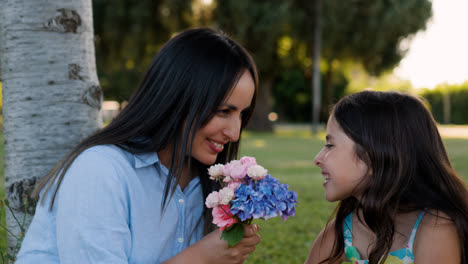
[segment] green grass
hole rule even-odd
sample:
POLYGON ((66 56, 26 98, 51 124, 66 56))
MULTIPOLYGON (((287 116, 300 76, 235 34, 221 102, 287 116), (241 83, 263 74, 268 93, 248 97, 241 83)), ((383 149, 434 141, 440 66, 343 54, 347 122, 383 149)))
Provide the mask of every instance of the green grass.
MULTIPOLYGON (((320 171, 313 163, 313 159, 323 145, 323 135, 318 138, 312 137, 308 131, 283 131, 275 134, 269 133, 253 133, 249 132, 244 134, 241 149, 241 155, 254 156, 259 164, 263 165, 273 176, 290 185, 290 188, 298 193, 297 215, 284 222, 280 217, 265 221, 257 220, 256 223, 260 225, 260 234, 263 241, 257 246, 257 250, 247 259, 246 264, 269 263, 303 263, 316 236, 326 222, 335 205, 325 200, 320 171)), ((453 165, 459 174, 468 182, 468 139, 445 139, 446 146, 453 165)), ((0 145, 0 174, 3 179, 3 145, 0 145)), ((4 250, 6 246, 6 239, 0 239, 0 250, 4 250)), ((0 181, 0 197, 4 196, 3 180, 0 181)), ((1 232, 0 236, 5 237, 5 232, 1 232)))

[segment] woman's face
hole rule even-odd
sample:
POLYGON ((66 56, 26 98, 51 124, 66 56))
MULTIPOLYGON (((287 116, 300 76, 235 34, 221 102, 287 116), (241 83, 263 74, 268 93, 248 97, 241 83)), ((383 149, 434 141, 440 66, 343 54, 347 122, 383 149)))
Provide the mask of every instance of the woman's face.
POLYGON ((245 70, 236 85, 233 89, 230 95, 219 107, 213 118, 204 126, 197 131, 194 138, 192 148, 192 156, 205 165, 210 165, 215 162, 218 154, 223 150, 225 145, 229 142, 235 142, 239 140, 239 136, 242 123, 242 114, 250 107, 253 97, 255 89, 254 81, 249 71, 245 70))
POLYGON ((321 168, 321 172, 324 178, 325 198, 329 201, 336 201, 345 199, 351 196, 359 198, 362 191, 361 184, 364 178, 369 174, 369 170, 367 164, 358 157, 355 152, 355 142, 349 138, 332 115, 327 124, 326 146, 318 153, 314 160, 315 164, 321 168))

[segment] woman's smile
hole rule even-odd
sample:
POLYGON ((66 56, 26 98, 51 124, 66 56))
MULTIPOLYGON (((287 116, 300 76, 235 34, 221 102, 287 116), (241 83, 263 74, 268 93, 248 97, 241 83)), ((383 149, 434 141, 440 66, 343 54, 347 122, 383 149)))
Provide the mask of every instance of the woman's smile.
POLYGON ((213 152, 219 153, 223 151, 224 147, 224 144, 227 144, 225 143, 219 143, 213 140, 209 139, 207 139, 208 146, 213 150, 213 152))

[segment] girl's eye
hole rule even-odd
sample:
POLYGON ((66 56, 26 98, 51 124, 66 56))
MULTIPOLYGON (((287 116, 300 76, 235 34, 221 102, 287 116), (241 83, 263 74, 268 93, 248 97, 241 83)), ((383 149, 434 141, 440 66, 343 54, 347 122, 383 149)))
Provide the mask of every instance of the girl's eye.
POLYGON ((331 144, 325 144, 325 145, 326 148, 330 148, 334 146, 331 144))
POLYGON ((241 112, 241 116, 242 118, 246 116, 248 112, 248 110, 245 110, 241 112))

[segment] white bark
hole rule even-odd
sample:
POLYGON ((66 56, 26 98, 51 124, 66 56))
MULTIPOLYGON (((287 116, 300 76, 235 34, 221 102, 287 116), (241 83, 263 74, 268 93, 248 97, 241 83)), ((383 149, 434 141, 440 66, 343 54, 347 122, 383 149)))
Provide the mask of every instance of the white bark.
POLYGON ((321 97, 322 97, 321 92, 320 68, 321 46, 321 28, 320 24, 321 8, 321 0, 314 0, 314 25, 313 56, 313 63, 312 92, 312 123, 313 133, 317 134, 319 129, 320 123, 321 97))
MULTIPOLYGON (((23 219, 22 206, 25 195, 30 193, 36 180, 44 176, 61 157, 82 139, 102 126, 101 109, 102 95, 96 72, 91 0, 0 0, 0 78, 2 82, 3 104, 5 160, 5 187, 6 195, 19 219, 23 219)), ((19 229, 9 213, 7 217, 7 227, 18 235, 19 229)), ((10 248, 16 244, 16 239, 9 235, 8 242, 10 248)), ((34 206, 29 206, 29 213, 33 212, 34 206)), ((30 222, 31 217, 28 213, 26 223, 30 222)))

